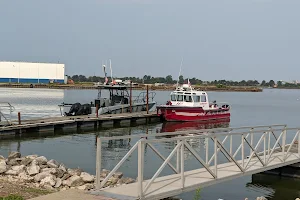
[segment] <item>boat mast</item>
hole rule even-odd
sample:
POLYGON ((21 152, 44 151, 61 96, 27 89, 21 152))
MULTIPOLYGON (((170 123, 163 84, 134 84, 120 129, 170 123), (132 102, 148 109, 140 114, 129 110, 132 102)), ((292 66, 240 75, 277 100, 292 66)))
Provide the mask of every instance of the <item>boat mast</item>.
POLYGON ((110 63, 111 78, 113 84, 114 81, 113 80, 112 72, 111 59, 109 59, 110 63))
POLYGON ((179 83, 179 78, 181 75, 181 70, 183 62, 183 56, 181 62, 180 67, 179 76, 178 77, 176 89, 178 87, 179 83))

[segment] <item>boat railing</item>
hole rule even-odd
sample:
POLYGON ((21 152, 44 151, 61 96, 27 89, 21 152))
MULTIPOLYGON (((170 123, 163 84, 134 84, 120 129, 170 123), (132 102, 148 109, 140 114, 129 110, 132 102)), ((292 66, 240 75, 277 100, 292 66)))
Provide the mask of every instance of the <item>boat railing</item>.
MULTIPOLYGON (((138 96, 132 97, 134 98, 133 103, 146 103, 147 101, 147 92, 141 92, 138 96)), ((154 99, 156 95, 156 93, 151 91, 152 92, 148 92, 148 99, 149 103, 150 101, 154 101, 154 99)))
POLYGON ((0 102, 0 126, 3 126, 12 125, 12 114, 15 109, 14 106, 13 106, 8 102, 0 102))
POLYGON ((230 107, 231 109, 231 105, 227 102, 209 102, 209 105, 214 105, 215 104, 219 106, 217 107, 224 107, 222 106, 230 107))

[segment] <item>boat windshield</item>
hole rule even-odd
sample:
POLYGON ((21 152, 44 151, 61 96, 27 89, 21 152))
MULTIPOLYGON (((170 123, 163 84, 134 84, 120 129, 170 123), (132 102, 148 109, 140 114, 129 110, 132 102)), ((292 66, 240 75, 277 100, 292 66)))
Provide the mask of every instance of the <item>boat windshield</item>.
POLYGON ((173 94, 171 96, 171 101, 176 101, 176 96, 177 95, 173 94))
POLYGON ((189 95, 185 95, 184 98, 185 98, 185 102, 192 102, 192 97, 189 95))
POLYGON ((183 95, 177 95, 177 101, 183 101, 183 95))
POLYGON ((193 97, 194 101, 195 102, 200 102, 200 96, 195 96, 193 97))
POLYGON ((201 102, 206 102, 206 95, 201 95, 201 102))

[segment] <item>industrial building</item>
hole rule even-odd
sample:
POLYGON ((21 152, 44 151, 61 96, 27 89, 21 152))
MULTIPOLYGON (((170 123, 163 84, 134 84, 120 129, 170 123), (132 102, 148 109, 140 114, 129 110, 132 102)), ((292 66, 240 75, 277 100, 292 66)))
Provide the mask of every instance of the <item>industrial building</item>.
POLYGON ((58 63, 40 63, 18 62, 12 62, 0 61, 0 83, 66 83, 67 81, 65 74, 65 65, 58 63))

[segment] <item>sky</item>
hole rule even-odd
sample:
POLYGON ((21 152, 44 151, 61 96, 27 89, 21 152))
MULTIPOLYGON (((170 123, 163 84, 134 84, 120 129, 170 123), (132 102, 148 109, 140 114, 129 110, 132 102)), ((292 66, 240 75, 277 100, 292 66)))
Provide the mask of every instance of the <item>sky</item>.
POLYGON ((53 0, 49 1, 41 0, 0 0, 0 61, 50 62, 66 63, 66 75, 82 74, 88 76, 103 76, 102 62, 112 59, 113 76, 117 77, 150 75, 164 77, 170 74, 177 80, 182 58, 183 62, 181 74, 185 77, 194 77, 204 80, 246 80, 250 79, 263 80, 300 80, 300 0, 294 0, 127 0, 53 0))

